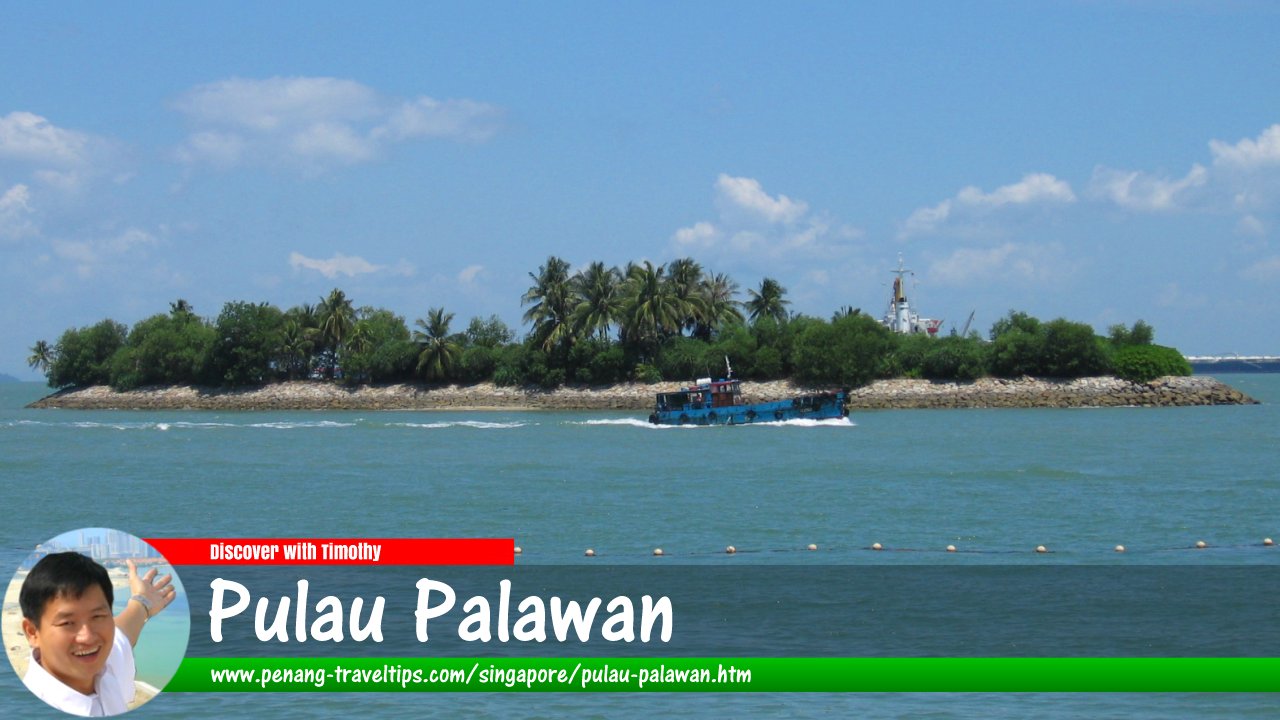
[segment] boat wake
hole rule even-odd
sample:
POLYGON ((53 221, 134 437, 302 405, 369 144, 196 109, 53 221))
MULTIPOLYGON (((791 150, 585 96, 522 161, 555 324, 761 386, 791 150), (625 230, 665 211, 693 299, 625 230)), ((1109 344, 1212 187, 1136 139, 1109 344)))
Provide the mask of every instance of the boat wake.
MULTIPOLYGON (((645 420, 633 418, 616 418, 566 422, 569 425, 592 426, 625 426, 659 430, 686 430, 704 427, 722 427, 720 426, 677 425, 660 425, 652 424, 645 420)), ((857 424, 846 418, 816 419, 796 419, 781 421, 758 422, 735 426, 740 427, 754 426, 765 427, 809 427, 816 428, 853 427, 857 424)))
POLYGON ((394 423, 387 423, 386 427, 398 427, 420 429, 442 429, 460 427, 479 429, 510 429, 524 427, 530 423, 522 422, 495 422, 473 421, 442 421, 429 423, 412 423, 408 422, 394 423))
POLYGON ((286 430, 320 428, 337 428, 354 427, 357 423, 349 422, 323 421, 287 421, 252 423, 204 422, 106 422, 86 421, 64 422, 20 421, 9 425, 11 427, 20 425, 25 426, 60 427, 76 429, 101 429, 121 431, 144 430, 154 430, 164 432, 173 430, 232 429, 244 428, 286 430))
POLYGON ((694 426, 653 425, 646 420, 631 418, 614 418, 612 419, 600 419, 581 421, 574 421, 566 422, 567 425, 588 426, 619 426, 636 427, 648 429, 666 430, 675 429, 688 429, 694 426))
POLYGON ((857 425, 847 417, 836 418, 820 419, 816 420, 812 419, 794 419, 782 421, 775 421, 759 423, 754 424, 769 427, 802 427, 825 428, 854 427, 857 425))

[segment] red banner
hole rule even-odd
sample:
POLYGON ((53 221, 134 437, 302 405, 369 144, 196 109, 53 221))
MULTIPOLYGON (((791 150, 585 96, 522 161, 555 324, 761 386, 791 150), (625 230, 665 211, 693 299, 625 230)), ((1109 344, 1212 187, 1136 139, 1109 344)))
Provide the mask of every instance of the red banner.
POLYGON ((145 540, 173 565, 514 565, 514 540, 493 538, 473 539, 365 538, 343 539, 293 538, 183 538, 179 539, 149 539, 145 540))

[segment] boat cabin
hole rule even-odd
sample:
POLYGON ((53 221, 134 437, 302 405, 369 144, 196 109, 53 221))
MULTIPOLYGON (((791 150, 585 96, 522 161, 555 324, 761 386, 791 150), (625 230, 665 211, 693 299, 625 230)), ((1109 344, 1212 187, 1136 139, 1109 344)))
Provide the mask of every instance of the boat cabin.
POLYGON ((675 392, 657 394, 657 411, 701 410, 733 406, 742 403, 740 384, 738 380, 725 380, 713 381, 709 378, 697 380, 694 385, 675 392))

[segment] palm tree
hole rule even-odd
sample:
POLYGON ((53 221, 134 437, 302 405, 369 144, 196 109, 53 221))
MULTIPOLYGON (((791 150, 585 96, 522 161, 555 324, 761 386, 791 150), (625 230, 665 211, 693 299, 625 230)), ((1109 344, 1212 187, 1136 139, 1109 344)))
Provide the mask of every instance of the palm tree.
POLYGON ((299 371, 305 371, 309 365, 309 360, 314 344, 308 334, 307 330, 298 320, 290 318, 285 321, 282 330, 280 346, 278 353, 280 364, 286 369, 290 380, 295 379, 299 371))
POLYGON ((176 318, 193 315, 194 313, 192 305, 184 299, 180 298, 170 304, 170 315, 176 318))
POLYGON ((622 311, 623 305, 621 273, 615 268, 606 268, 602 262, 597 261, 592 263, 587 269, 575 275, 573 279, 573 292, 577 300, 572 312, 573 326, 576 332, 586 336, 594 334, 602 340, 607 339, 610 326, 616 322, 622 311))
POLYGON ((623 313, 626 338, 630 341, 640 343, 650 351, 654 351, 664 337, 678 332, 684 319, 672 287, 665 279, 665 266, 653 267, 652 263, 645 261, 643 265, 631 265, 626 283, 626 306, 623 313))
POLYGON ((31 355, 27 360, 29 366, 34 369, 47 375, 51 366, 56 359, 55 350, 49 345, 47 341, 39 340, 30 349, 31 355))
POLYGON ((787 312, 786 307, 791 302, 784 299, 786 291, 775 279, 765 277, 762 282, 759 291, 753 289, 747 290, 751 298, 744 304, 749 312, 749 319, 753 322, 763 317, 771 318, 780 323, 787 321, 787 312))
POLYGON ((340 348, 353 326, 355 319, 355 313, 350 300, 346 297, 344 292, 336 288, 326 297, 322 298, 316 309, 321 339, 326 345, 335 350, 340 348))
POLYGON ((853 307, 848 305, 844 305, 834 312, 832 318, 832 323, 846 317, 852 317, 860 315, 862 309, 853 307))
POLYGON ((739 286, 726 274, 720 273, 704 280, 700 288, 700 292, 704 306, 703 318, 694 329, 694 336, 710 342, 712 333, 727 325, 743 322, 744 318, 740 309, 741 303, 735 299, 739 286))
POLYGON ((325 370, 326 376, 331 377, 338 362, 338 355, 355 322, 355 313, 351 302, 340 289, 335 288, 327 297, 322 297, 315 311, 318 324, 317 333, 317 344, 323 349, 322 353, 326 355, 325 370))
POLYGON ((568 262, 551 255, 545 264, 539 268, 538 274, 529 273, 535 284, 521 297, 522 304, 532 304, 524 314, 523 321, 533 323, 533 338, 543 349, 549 351, 558 345, 571 342, 571 317, 573 304, 568 262))
POLYGON ((668 268, 668 280, 678 307, 678 312, 681 317, 680 329, 694 330, 705 318, 706 306, 701 290, 703 279, 703 271, 700 265, 691 258, 681 258, 672 262, 668 268))
POLYGON ((427 380, 445 380, 452 374, 461 354, 461 348, 450 339, 449 327, 455 313, 446 313, 443 308, 431 308, 425 319, 417 319, 415 325, 422 329, 413 331, 413 341, 421 347, 417 368, 427 380))

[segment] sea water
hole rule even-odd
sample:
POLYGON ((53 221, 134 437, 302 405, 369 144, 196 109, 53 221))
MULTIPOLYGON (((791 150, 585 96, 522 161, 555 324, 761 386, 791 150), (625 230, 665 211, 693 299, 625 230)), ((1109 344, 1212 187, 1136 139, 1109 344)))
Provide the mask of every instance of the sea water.
MULTIPOLYGON (((1263 548, 1261 538, 1280 536, 1280 375, 1223 375, 1228 383, 1263 402, 1259 406, 1172 408, 856 411, 848 420, 699 428, 651 427, 644 412, 451 411, 389 412, 36 411, 22 408, 48 391, 38 384, 0 384, 0 470, 10 507, 0 528, 0 567, 15 568, 36 544, 69 529, 102 525, 149 537, 513 537, 528 564, 1025 564, 1275 564, 1280 548, 1263 548)), ((511 717, 694 715, 708 716, 1021 717, 1273 717, 1280 704, 1269 696, 1139 695, 524 695, 165 695, 145 709, 156 716, 344 717, 355 713, 511 717)), ((0 706, 31 708, 17 679, 9 672, 0 681, 0 706)))

